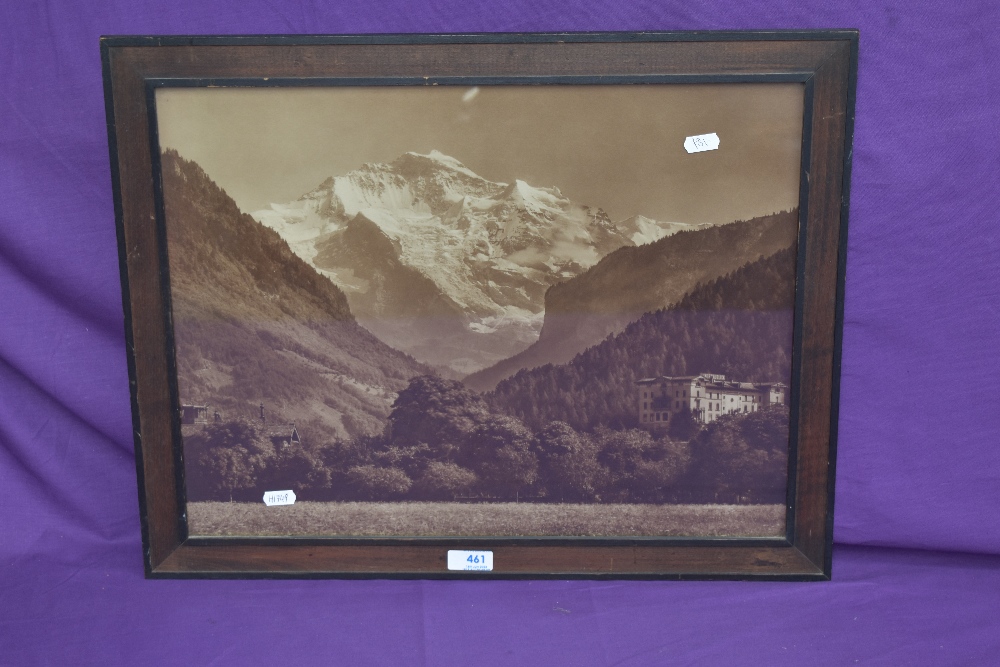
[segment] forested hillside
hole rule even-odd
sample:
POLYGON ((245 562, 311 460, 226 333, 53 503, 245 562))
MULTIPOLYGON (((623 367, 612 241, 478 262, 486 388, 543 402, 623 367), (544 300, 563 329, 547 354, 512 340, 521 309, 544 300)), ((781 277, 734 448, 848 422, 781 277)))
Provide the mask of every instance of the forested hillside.
POLYGON ((686 375, 704 372, 719 373, 738 381, 789 381, 790 374, 795 260, 794 249, 790 247, 697 287, 672 307, 644 315, 620 333, 577 355, 570 363, 525 370, 504 381, 485 397, 493 409, 518 417, 534 429, 557 419, 585 431, 599 425, 616 427, 636 425, 635 383, 639 378, 662 375, 686 375))
POLYGON ((342 291, 293 253, 279 235, 243 213, 197 164, 183 159, 175 151, 166 151, 161 158, 171 287, 172 315, 181 403, 209 404, 226 419, 256 415, 262 402, 271 418, 308 424, 316 435, 352 436, 381 432, 396 394, 411 378, 428 370, 404 354, 384 344, 355 322, 342 291))
POLYGON ((767 257, 793 244, 796 238, 798 213, 794 210, 733 223, 683 231, 642 246, 620 248, 580 275, 555 285, 546 292, 544 323, 538 341, 522 352, 465 378, 466 386, 481 391, 491 390, 502 380, 523 369, 529 369, 549 363, 562 364, 612 334, 621 332, 628 324, 655 310, 671 307, 698 285, 707 283, 762 257, 767 257))

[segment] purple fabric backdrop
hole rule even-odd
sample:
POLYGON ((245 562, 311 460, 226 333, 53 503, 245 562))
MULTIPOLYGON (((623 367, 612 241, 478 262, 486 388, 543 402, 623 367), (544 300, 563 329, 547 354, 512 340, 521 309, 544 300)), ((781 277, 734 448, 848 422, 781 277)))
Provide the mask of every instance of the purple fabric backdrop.
POLYGON ((0 665, 281 664, 986 664, 1000 661, 994 604, 1000 597, 1000 414, 991 384, 998 371, 1000 234, 1000 111, 1000 9, 988 0, 894 3, 715 0, 656 2, 485 0, 393 0, 379 4, 257 0, 94 1, 43 0, 0 5, 0 520, 0 665), (838 467, 834 581, 828 584, 589 582, 249 582, 143 581, 119 286, 98 44, 100 34, 320 33, 807 28, 861 28, 838 467))

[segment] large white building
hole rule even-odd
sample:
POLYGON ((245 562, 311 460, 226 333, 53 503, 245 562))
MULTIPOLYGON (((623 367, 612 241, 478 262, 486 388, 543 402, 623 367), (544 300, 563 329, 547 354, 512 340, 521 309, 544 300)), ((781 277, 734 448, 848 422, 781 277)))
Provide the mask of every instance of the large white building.
POLYGON ((673 416, 687 410, 701 423, 709 423, 723 415, 733 413, 751 413, 773 404, 785 404, 786 386, 781 383, 756 383, 727 381, 724 375, 702 374, 695 376, 646 378, 639 380, 637 396, 640 424, 656 427, 666 427, 673 416))

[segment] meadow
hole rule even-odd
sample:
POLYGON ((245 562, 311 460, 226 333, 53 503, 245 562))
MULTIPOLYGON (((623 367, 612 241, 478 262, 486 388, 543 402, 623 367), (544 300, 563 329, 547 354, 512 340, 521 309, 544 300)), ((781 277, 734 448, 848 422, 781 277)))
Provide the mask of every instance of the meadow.
POLYGON ((266 507, 263 503, 227 502, 190 502, 187 507, 190 534, 194 536, 621 536, 673 536, 716 537, 735 536, 772 537, 784 535, 786 510, 782 505, 583 504, 542 503, 379 502, 299 502, 289 506, 266 507))

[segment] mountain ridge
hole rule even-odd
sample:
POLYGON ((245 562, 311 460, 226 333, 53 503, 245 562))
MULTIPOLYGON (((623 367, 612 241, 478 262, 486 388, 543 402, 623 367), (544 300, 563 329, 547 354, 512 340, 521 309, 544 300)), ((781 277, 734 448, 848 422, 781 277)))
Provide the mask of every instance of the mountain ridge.
MULTIPOLYGON (((342 176, 332 176, 297 200, 252 213, 255 219, 278 232, 298 255, 343 288, 358 320, 392 346, 412 354, 450 377, 461 377, 519 352, 538 338, 546 290, 557 282, 577 276, 612 251, 634 243, 601 209, 568 200, 557 187, 536 187, 518 178, 509 183, 487 181, 456 159, 434 150, 427 154, 405 153, 389 163, 369 163, 342 176), (383 246, 375 269, 360 267, 356 257, 365 256, 373 247, 352 248, 352 235, 343 233, 361 217, 375 225, 393 244, 394 252, 383 246), (422 274, 421 298, 415 303, 405 303, 412 288, 403 284, 404 267, 422 274), (443 322, 440 311, 447 304, 455 304, 462 330, 443 322), (433 310, 421 311, 418 304, 427 304, 433 310)), ((682 228, 673 222, 656 232, 656 222, 645 218, 642 231, 637 226, 632 236, 667 234, 682 228)))
POLYGON ((306 425, 314 436, 349 437, 380 432, 396 395, 412 376, 428 373, 428 368, 382 342, 356 322, 344 293, 297 256, 279 235, 240 211, 230 197, 196 164, 167 149, 161 159, 171 290, 172 319, 181 403, 210 404, 227 418, 258 416, 261 403, 269 415, 306 425))
POLYGON ((722 225, 681 231, 646 245, 623 247, 609 254, 588 270, 569 280, 553 285, 545 294, 544 320, 538 340, 524 350, 490 367, 466 376, 462 381, 476 391, 490 391, 502 380, 522 370, 547 364, 561 364, 608 336, 619 332, 642 315, 674 304, 698 284, 724 275, 757 258, 770 255, 794 242, 797 231, 797 212, 793 210, 722 225))

